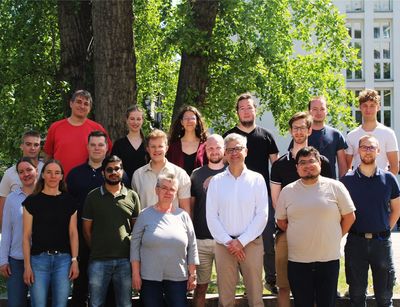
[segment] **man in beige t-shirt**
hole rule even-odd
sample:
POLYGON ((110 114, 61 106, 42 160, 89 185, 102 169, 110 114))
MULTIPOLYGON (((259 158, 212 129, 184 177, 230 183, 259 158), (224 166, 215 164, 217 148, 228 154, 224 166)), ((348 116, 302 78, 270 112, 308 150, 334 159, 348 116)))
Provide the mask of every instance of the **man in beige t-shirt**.
POLYGON ((355 207, 347 190, 342 183, 332 179, 320 176, 321 168, 321 159, 318 151, 310 146, 299 150, 296 156, 296 166, 300 179, 288 185, 281 191, 277 203, 275 216, 279 227, 287 232, 288 250, 288 277, 295 304, 301 306, 313 306, 315 301, 318 306, 335 307, 337 283, 339 271, 340 243, 342 236, 347 233, 355 218, 354 212, 355 207))

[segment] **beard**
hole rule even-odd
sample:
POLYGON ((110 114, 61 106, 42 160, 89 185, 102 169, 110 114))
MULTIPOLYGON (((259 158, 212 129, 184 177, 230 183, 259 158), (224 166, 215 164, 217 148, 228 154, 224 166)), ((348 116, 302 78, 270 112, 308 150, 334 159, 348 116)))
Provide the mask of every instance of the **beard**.
POLYGON ((119 178, 115 180, 111 180, 107 178, 105 178, 105 182, 110 185, 117 185, 122 182, 122 178, 119 178))
POLYGON ((217 164, 221 162, 223 159, 223 157, 210 157, 209 162, 214 163, 212 164, 217 164))
POLYGON ((368 165, 370 165, 375 164, 376 158, 372 157, 361 157, 360 155, 360 158, 363 164, 368 165))
POLYGON ((250 127, 254 125, 255 121, 254 119, 252 120, 244 121, 240 121, 241 124, 245 127, 250 127))

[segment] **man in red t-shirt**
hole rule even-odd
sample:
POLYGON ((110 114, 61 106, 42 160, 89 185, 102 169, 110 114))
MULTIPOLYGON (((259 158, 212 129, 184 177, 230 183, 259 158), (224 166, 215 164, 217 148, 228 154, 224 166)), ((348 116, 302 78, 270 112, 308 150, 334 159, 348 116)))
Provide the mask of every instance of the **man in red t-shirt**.
MULTIPOLYGON (((59 160, 63 165, 65 176, 66 176, 72 168, 85 162, 88 158, 87 145, 88 135, 95 130, 100 130, 106 132, 102 125, 87 118, 93 103, 91 95, 87 90, 78 90, 73 95, 70 101, 71 115, 67 118, 54 122, 49 128, 44 148, 47 158, 53 158, 59 160)), ((109 152, 111 150, 112 144, 110 138, 107 139, 109 152)))

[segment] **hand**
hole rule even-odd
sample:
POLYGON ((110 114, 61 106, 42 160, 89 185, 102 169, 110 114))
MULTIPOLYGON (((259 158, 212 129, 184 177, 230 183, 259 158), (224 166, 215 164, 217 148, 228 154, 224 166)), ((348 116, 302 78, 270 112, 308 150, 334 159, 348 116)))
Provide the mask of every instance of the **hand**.
POLYGON ((1 266, 0 267, 0 273, 3 277, 7 278, 10 277, 11 273, 11 270, 9 264, 5 264, 1 266))
POLYGON ((187 290, 189 290, 190 291, 195 289, 197 284, 197 277, 194 273, 194 275, 189 275, 189 277, 187 283, 187 290))
POLYGON ((79 269, 78 262, 76 261, 72 261, 71 263, 69 275, 69 279, 72 280, 76 279, 79 275, 79 269))
POLYGON ((34 282, 34 275, 32 270, 30 266, 27 268, 25 268, 23 276, 24 282, 27 286, 31 286, 34 282))
POLYGON ((244 250, 242 250, 238 252, 234 255, 237 260, 237 261, 241 262, 244 261, 246 256, 244 250))
POLYGON ((139 273, 137 273, 132 275, 132 288, 138 291, 141 289, 142 282, 141 277, 139 273))
POLYGON ((237 239, 236 239, 229 241, 227 244, 227 248, 230 254, 235 255, 239 252, 243 250, 243 246, 239 240, 237 239))

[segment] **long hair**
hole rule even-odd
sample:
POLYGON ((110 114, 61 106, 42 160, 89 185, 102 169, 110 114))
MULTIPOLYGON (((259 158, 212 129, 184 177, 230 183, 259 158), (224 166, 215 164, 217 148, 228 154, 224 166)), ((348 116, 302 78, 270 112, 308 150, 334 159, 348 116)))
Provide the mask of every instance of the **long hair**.
POLYGON ((51 159, 47 161, 46 161, 38 178, 37 182, 33 191, 32 195, 36 195, 40 193, 44 188, 45 185, 44 180, 42 175, 43 175, 47 168, 49 164, 56 164, 60 167, 63 177, 59 183, 59 191, 62 192, 66 192, 67 190, 65 182, 64 174, 64 170, 62 166, 61 162, 55 159, 51 159))
MULTIPOLYGON (((144 124, 145 117, 144 116, 145 112, 137 105, 133 105, 127 108, 125 116, 127 120, 128 119, 130 115, 130 113, 135 112, 141 112, 142 114, 142 119, 144 124)), ((143 126, 143 123, 140 131, 140 135, 144 143, 145 139, 145 136, 142 128, 143 126)))
POLYGON ((181 123, 184 113, 188 111, 194 113, 196 117, 196 125, 195 132, 196 136, 200 139, 200 143, 206 142, 207 136, 207 129, 204 121, 199 111, 195 107, 191 106, 184 106, 180 111, 173 125, 171 125, 169 142, 172 143, 179 140, 183 137, 185 133, 184 128, 181 123))

